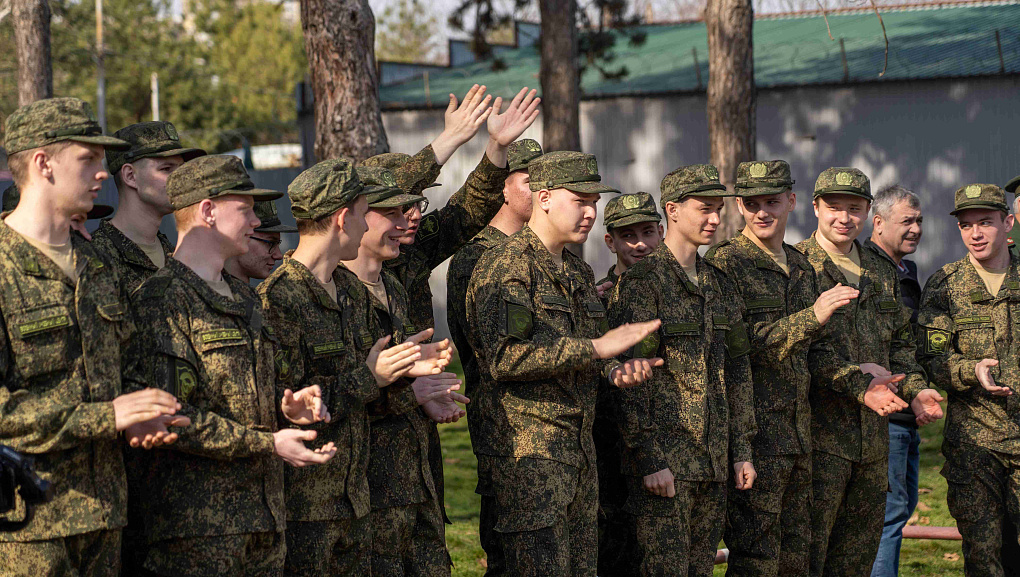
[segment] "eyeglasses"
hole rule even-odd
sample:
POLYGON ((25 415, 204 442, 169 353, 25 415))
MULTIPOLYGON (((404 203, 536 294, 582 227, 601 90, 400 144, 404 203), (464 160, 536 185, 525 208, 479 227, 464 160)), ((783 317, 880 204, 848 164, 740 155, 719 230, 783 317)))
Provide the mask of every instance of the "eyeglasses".
POLYGON ((429 205, 428 199, 424 199, 422 200, 408 205, 403 214, 407 216, 413 212, 416 207, 418 208, 420 213, 423 214, 427 209, 429 205))
POLYGON ((252 236, 251 239, 267 245, 268 249, 270 252, 279 247, 282 243, 282 239, 270 240, 252 236))

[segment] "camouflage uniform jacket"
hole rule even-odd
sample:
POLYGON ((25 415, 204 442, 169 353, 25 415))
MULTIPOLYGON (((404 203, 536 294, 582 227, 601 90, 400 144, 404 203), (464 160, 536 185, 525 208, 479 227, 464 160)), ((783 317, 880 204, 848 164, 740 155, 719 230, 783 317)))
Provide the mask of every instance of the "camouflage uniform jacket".
MULTIPOLYGON (((34 457, 39 475, 53 484, 54 500, 36 509, 34 520, 20 532, 0 534, 0 541, 26 541, 59 538, 98 530, 122 528, 126 522, 126 483, 112 400, 121 394, 120 355, 133 326, 126 314, 126 296, 120 293, 117 271, 100 257, 80 235, 71 235, 78 280, 77 286, 52 262, 0 219, 0 351, 0 443, 34 457)), ((22 518, 20 506, 12 518, 22 518)))
MULTIPOLYGON (((616 264, 610 267, 606 276, 596 282, 596 286, 599 286, 608 282, 612 282, 614 287, 618 284, 620 275, 616 274, 616 264)), ((604 293, 602 299, 603 303, 607 304, 613 291, 609 290, 604 293)))
MULTIPOLYGON (((465 184, 451 197, 446 206, 423 215, 413 245, 401 245, 401 256, 385 263, 386 268, 392 271, 407 291, 410 305, 408 321, 420 330, 435 326, 432 295, 429 281, 432 270, 448 259, 484 228, 500 209, 504 201, 502 190, 508 170, 494 166, 484 154, 482 159, 469 176, 465 184)), ((428 179, 434 180, 439 168, 431 149, 429 146, 412 158, 412 162, 431 156, 431 165, 427 162, 408 163, 417 166, 422 182, 428 179)), ((400 181, 408 176, 396 175, 400 181)))
MULTIPOLYGON (((276 398, 281 399, 286 388, 295 391, 318 384, 332 421, 303 427, 317 431, 316 446, 333 441, 338 450, 331 461, 321 466, 285 469, 285 490, 288 519, 302 521, 321 521, 364 516, 371 510, 367 474, 369 458, 369 421, 365 405, 379 396, 379 389, 368 365, 357 361, 350 307, 346 306, 347 293, 339 294, 336 302, 306 267, 289 256, 257 289, 267 318, 281 342, 276 357, 276 398)), ((278 420, 281 427, 294 426, 285 420, 278 420)), ((338 284, 339 272, 333 271, 334 283, 338 284)))
MULTIPOLYGON (((371 505, 374 509, 424 503, 435 491, 428 456, 428 429, 432 422, 418 405, 409 379, 403 379, 380 390, 379 397, 367 405, 370 422, 370 447, 368 471, 371 505)), ((344 315, 349 315, 348 327, 352 330, 357 362, 365 363, 371 348, 377 340, 387 335, 393 335, 388 347, 400 343, 416 332, 416 327, 407 323, 407 293, 391 272, 384 268, 382 276, 389 303, 380 303, 368 290, 355 274, 341 264, 334 275, 337 282, 338 298, 346 299, 344 315)))
MULTIPOLYGON (((909 403, 919 391, 928 387, 925 373, 915 359, 915 344, 910 327, 910 312, 901 302, 898 276, 894 266, 868 250, 864 250, 856 242, 860 256, 862 271, 858 286, 860 294, 848 304, 836 310, 826 327, 826 333, 839 356, 853 363, 875 363, 895 373, 907 374, 899 384, 899 395, 909 403)), ((829 453, 854 462, 866 462, 888 458, 888 418, 880 416, 862 404, 869 381, 861 380, 846 388, 820 383, 821 377, 812 366, 812 387, 811 394, 814 450, 829 453)), ((815 274, 819 292, 824 292, 838 283, 852 287, 813 235, 797 245, 797 249, 806 254, 815 274)))
POLYGON ((164 389, 175 395, 183 407, 178 413, 189 417, 193 424, 181 430, 176 444, 146 453, 139 497, 149 542, 165 539, 280 531, 284 529, 283 461, 275 455, 273 432, 277 430, 274 359, 277 344, 271 328, 264 320, 258 297, 247 284, 224 274, 236 299, 227 299, 216 292, 192 270, 173 258, 131 295, 137 324, 148 330, 131 344, 124 372, 125 384, 133 389, 151 387, 164 389))
MULTIPOLYGON (((128 293, 134 290, 159 270, 138 245, 129 239, 106 218, 92 235, 92 244, 97 251, 105 255, 117 269, 128 293)), ((157 238, 163 248, 167 261, 173 256, 174 247, 163 233, 157 233, 157 238)))
POLYGON ((949 392, 945 436, 946 440, 972 444, 1009 455, 1020 455, 1020 369, 1018 359, 1020 341, 1016 318, 1020 313, 1020 258, 1011 254, 1009 271, 997 296, 991 296, 967 255, 958 261, 945 265, 929 279, 923 293, 919 318, 922 360, 932 376, 933 383, 949 392), (983 389, 977 380, 974 368, 977 362, 986 358, 999 360, 999 364, 990 370, 997 384, 1011 388, 1015 393, 1009 397, 992 396, 983 389))
POLYGON ((481 386, 486 392, 475 409, 485 421, 476 425, 492 433, 474 446, 479 454, 556 460, 578 468, 595 462, 592 429, 599 376, 617 361, 595 359, 591 339, 601 336, 607 330, 605 310, 595 291, 593 272, 583 260, 564 249, 562 266, 558 265, 538 237, 528 226, 482 256, 470 281, 466 300, 468 340, 477 358, 481 386))
POLYGON ((479 392, 480 376, 476 358, 468 340, 466 322, 466 299, 468 285, 477 262, 484 253, 503 242, 509 237, 494 226, 487 226, 466 245, 455 254, 450 263, 447 275, 447 320, 452 340, 458 351, 464 375, 464 395, 472 399, 472 403, 467 405, 469 432, 473 442, 484 433, 478 427, 474 414, 477 406, 475 402, 479 392))
POLYGON ((747 353, 750 347, 745 327, 743 304, 733 283, 720 271, 699 256, 696 263, 700 287, 692 284, 666 243, 661 243, 657 249, 628 270, 611 295, 609 311, 611 326, 661 319, 662 327, 622 357, 662 357, 667 364, 655 370, 652 380, 630 389, 617 389, 617 417, 624 444, 622 462, 624 474, 641 477, 669 468, 678 480, 726 482, 733 462, 753 461, 752 442, 756 433, 751 369, 747 353))
POLYGON ((809 398, 812 371, 808 361, 811 357, 814 370, 826 384, 847 381, 854 384, 871 381, 859 368, 840 359, 824 335, 823 325, 818 323, 813 307, 819 294, 812 268, 805 255, 789 244, 783 244, 790 272, 786 274, 774 259, 743 234, 737 234, 734 238, 715 245, 706 256, 708 261, 725 272, 730 279, 741 279, 734 284, 746 308, 745 318, 749 331, 751 349, 749 357, 754 384, 755 419, 758 431, 753 444, 755 455, 797 455, 811 452, 811 410, 809 398))

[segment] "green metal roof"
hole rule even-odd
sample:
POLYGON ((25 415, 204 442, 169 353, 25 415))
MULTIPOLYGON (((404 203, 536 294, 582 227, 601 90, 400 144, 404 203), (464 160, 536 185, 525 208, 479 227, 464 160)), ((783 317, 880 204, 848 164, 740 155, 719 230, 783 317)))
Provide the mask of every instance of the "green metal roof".
MULTIPOLYGON (((829 39, 823 17, 815 14, 757 18, 754 27, 755 80, 758 88, 844 83, 844 71, 839 39, 844 39, 848 83, 897 80, 941 78, 1020 73, 1020 2, 880 9, 889 37, 888 69, 883 77, 879 77, 883 64, 884 42, 880 24, 873 11, 855 11, 828 15, 834 41, 829 39), (1001 58, 996 36, 998 30, 1001 58)), ((706 29, 703 21, 677 24, 641 26, 648 36, 644 44, 634 48, 623 37, 618 41, 612 66, 625 65, 630 73, 621 80, 606 80, 590 67, 583 75, 581 85, 584 98, 692 92, 703 90, 708 80, 708 54, 706 29), (703 80, 699 86, 695 57, 703 80)), ((426 98, 426 80, 421 78, 379 88, 384 109, 445 107, 450 92, 461 95, 475 82, 487 85, 491 94, 509 96, 522 86, 539 87, 539 55, 536 46, 506 50, 501 54, 509 68, 495 73, 487 61, 429 72, 426 98)))

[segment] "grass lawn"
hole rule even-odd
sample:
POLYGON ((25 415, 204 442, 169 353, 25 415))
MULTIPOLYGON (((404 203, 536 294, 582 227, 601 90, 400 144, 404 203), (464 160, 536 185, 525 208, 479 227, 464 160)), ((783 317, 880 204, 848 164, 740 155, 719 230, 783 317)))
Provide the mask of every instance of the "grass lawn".
MULTIPOLYGON (((440 426, 445 464, 446 492, 446 510, 453 524, 447 527, 447 542, 455 565, 453 575, 459 577, 480 576, 484 574, 484 552, 479 545, 478 532, 479 497, 474 492, 476 477, 476 461, 471 449, 466 420, 457 423, 440 426)), ((943 461, 940 452, 943 420, 921 429, 920 499, 911 524, 939 526, 956 526, 946 506, 946 481, 938 474, 943 461)), ((963 564, 960 541, 905 540, 902 548, 900 570, 900 575, 942 577, 963 576, 963 564)), ((725 572, 725 566, 717 566, 715 575, 722 576, 725 572)), ((460 366, 454 364, 453 369, 460 373, 460 366)))

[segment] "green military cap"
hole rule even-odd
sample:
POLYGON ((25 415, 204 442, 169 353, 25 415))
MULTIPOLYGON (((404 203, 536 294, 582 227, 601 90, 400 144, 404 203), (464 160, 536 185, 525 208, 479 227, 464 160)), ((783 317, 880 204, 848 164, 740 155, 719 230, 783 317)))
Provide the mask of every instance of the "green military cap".
MULTIPOLYGON (((368 158, 362 162, 361 166, 385 168, 393 174, 399 187, 408 194, 417 195, 422 191, 414 189, 418 181, 419 171, 407 165, 414 158, 406 153, 384 153, 368 158)), ((421 187, 428 188, 440 186, 438 182, 432 182, 421 187)))
POLYGON ((622 194, 609 200, 604 210, 604 225, 607 230, 643 222, 661 222, 661 217, 657 211, 654 200, 648 192, 638 192, 634 194, 622 194))
POLYGON ((719 170, 712 164, 696 164, 694 165, 682 166, 666 175, 662 180, 660 186, 660 205, 664 208, 667 202, 676 202, 689 195, 704 196, 729 196, 725 186, 719 181, 719 170))
POLYGON ((260 225, 254 229, 256 232, 273 233, 297 233, 297 227, 282 224, 275 202, 271 200, 255 201, 254 208, 254 212, 260 221, 260 225))
POLYGON ((617 193, 621 191, 601 183, 601 177, 598 172, 597 162, 594 155, 571 151, 556 151, 544 154, 530 161, 528 168, 530 179, 530 189, 533 191, 562 188, 578 193, 587 194, 617 193))
POLYGON ((133 124, 123 128, 114 133, 115 137, 130 143, 130 149, 115 151, 107 148, 106 155, 107 163, 111 173, 116 175, 125 164, 131 163, 143 158, 181 156, 186 161, 205 155, 206 151, 195 148, 186 148, 181 145, 179 136, 173 124, 165 121, 153 121, 133 124))
POLYGON ((1015 193, 1020 186, 1020 175, 1013 178, 1006 184, 1004 188, 1006 192, 1015 193))
POLYGON ((1009 212, 1004 190, 995 184, 970 184, 956 190, 954 198, 954 209, 950 214, 954 216, 965 210, 977 208, 994 209, 1007 213, 1009 212))
POLYGON ((795 182, 792 178, 789 164, 782 160, 743 162, 738 165, 735 189, 738 196, 747 197, 776 194, 789 191, 795 182))
MULTIPOLYGON (((2 198, 2 206, 0 206, 0 211, 6 213, 14 210, 20 202, 20 192, 16 184, 12 183, 3 191, 2 198)), ((103 204, 94 204, 92 209, 86 214, 86 218, 90 220, 101 219, 111 215, 114 211, 114 207, 103 204)))
POLYGON ((63 141, 73 141, 101 145, 107 148, 127 149, 130 145, 121 139, 103 135, 102 130, 89 104, 79 98, 46 98, 21 107, 7 117, 5 125, 4 147, 9 155, 63 141))
POLYGON ((386 208, 406 206, 427 199, 420 195, 408 194, 399 186, 395 177, 391 171, 380 166, 362 166, 357 167, 357 174, 364 185, 369 208, 386 208))
POLYGON ((166 192, 173 209, 178 210, 193 205, 203 200, 232 194, 252 196, 257 200, 274 200, 283 196, 281 192, 271 190, 256 188, 244 167, 240 158, 229 155, 209 155, 198 157, 185 163, 167 177, 166 192))
POLYGON ((334 213, 352 202, 358 195, 365 194, 365 188, 356 171, 352 160, 345 158, 337 158, 320 162, 298 175, 287 188, 290 197, 292 214, 297 218, 315 220, 334 213))
POLYGON ((532 139, 521 139, 510 144, 507 154, 508 158, 508 170, 512 172, 520 170, 526 170, 533 159, 537 158, 543 154, 541 146, 538 142, 532 139))
POLYGON ((826 194, 848 194, 860 197, 872 202, 873 198, 871 193, 870 180, 861 170, 850 167, 831 167, 822 172, 816 180, 813 197, 817 198, 826 194))

